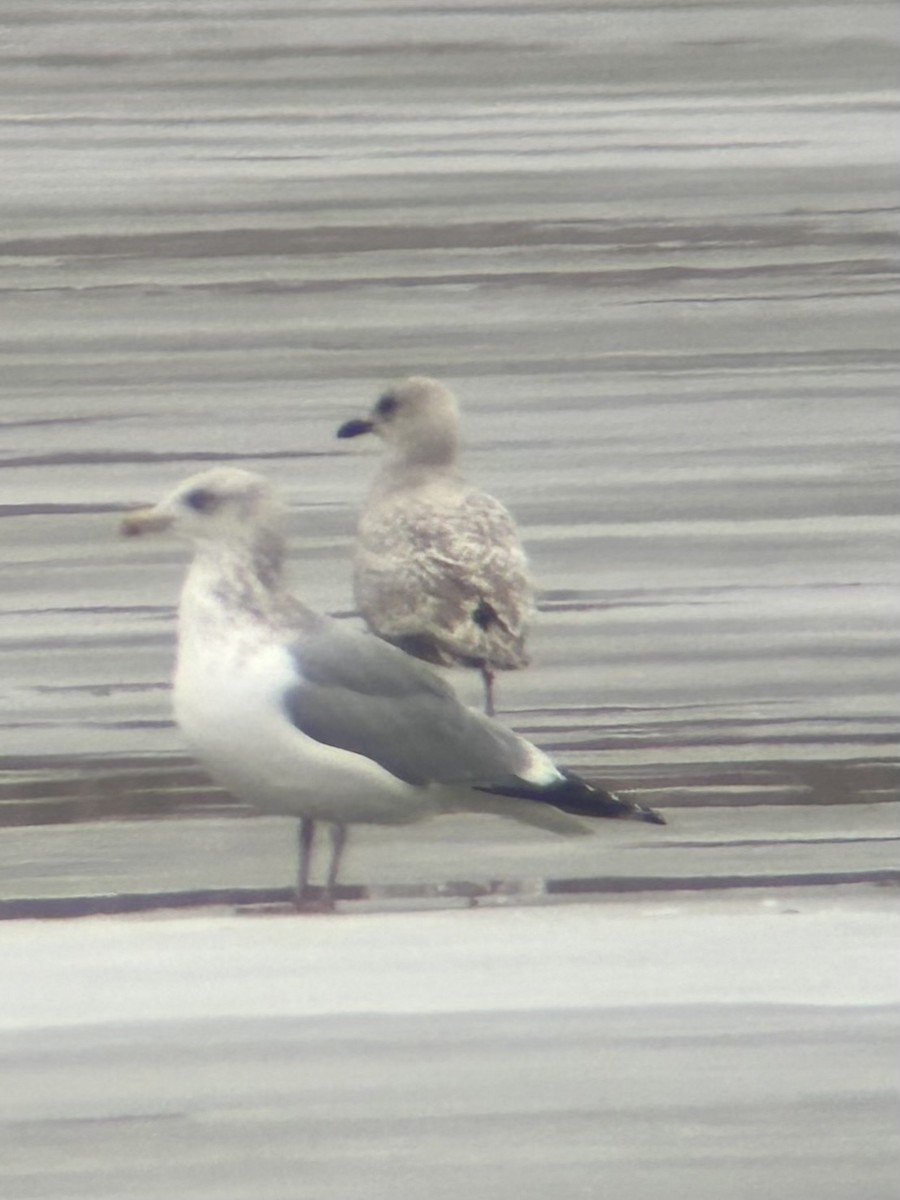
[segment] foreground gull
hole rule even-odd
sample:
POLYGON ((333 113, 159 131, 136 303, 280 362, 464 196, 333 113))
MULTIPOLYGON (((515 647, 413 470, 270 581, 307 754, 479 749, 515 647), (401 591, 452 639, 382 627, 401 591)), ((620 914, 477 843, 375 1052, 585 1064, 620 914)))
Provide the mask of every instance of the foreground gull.
POLYGON ((529 662, 524 640, 534 601, 525 557, 511 516, 497 499, 467 485, 457 473, 458 409, 454 395, 437 380, 413 376, 386 390, 367 418, 348 421, 339 428, 337 437, 348 438, 371 432, 384 440, 389 454, 361 513, 354 563, 354 594, 360 612, 373 632, 419 658, 444 666, 461 665, 479 669, 484 682, 486 713, 494 715, 493 684, 495 671, 523 668, 529 662))
POLYGON ((348 823, 402 824, 442 813, 466 811, 500 814, 564 835, 589 832, 576 816, 630 817, 663 824, 656 812, 610 795, 557 768, 543 752, 496 722, 459 704, 448 685, 426 666, 379 639, 309 610, 287 592, 282 576, 285 545, 281 529, 281 509, 265 479, 240 469, 217 468, 189 478, 154 507, 127 514, 121 532, 133 536, 171 528, 194 541, 194 554, 180 598, 174 700, 176 719, 191 749, 215 777, 236 796, 262 810, 301 818, 298 907, 310 900, 309 869, 316 820, 330 823, 332 851, 324 897, 328 907, 332 900, 348 823))

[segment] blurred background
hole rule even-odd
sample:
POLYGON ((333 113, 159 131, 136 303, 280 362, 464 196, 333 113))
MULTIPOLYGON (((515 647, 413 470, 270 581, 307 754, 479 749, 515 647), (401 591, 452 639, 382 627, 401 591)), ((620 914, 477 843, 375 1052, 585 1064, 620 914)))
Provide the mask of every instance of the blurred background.
MULTIPOLYGON (((0 824, 24 826, 142 817, 222 817, 237 810, 184 755, 167 696, 184 547, 162 540, 138 544, 117 540, 118 514, 214 462, 235 462, 269 475, 289 499, 295 590, 315 608, 351 613, 349 557, 357 508, 378 465, 377 447, 337 443, 336 426, 365 410, 389 379, 415 371, 445 379, 464 406, 465 471, 516 513, 542 595, 531 669, 498 680, 502 717, 578 770, 683 816, 691 838, 745 811, 758 839, 783 836, 787 810, 805 813, 791 836, 830 842, 821 870, 883 871, 885 839, 896 835, 897 733, 897 58, 900 29, 883 4, 496 4, 474 8, 420 0, 354 5, 98 3, 47 0, 6 9, 0 53, 2 196, 0 322, 0 539, 0 824)), ((478 679, 455 674, 460 692, 477 703, 478 679)))

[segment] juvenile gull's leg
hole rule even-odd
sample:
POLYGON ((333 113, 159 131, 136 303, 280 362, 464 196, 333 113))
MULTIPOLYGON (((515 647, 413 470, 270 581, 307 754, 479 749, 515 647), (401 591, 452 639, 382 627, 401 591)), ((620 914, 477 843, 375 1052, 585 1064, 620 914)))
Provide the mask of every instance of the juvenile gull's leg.
POLYGON ((484 686, 485 694, 485 713, 490 717, 495 716, 495 710, 493 694, 493 686, 495 675, 486 665, 481 667, 481 674, 484 686))

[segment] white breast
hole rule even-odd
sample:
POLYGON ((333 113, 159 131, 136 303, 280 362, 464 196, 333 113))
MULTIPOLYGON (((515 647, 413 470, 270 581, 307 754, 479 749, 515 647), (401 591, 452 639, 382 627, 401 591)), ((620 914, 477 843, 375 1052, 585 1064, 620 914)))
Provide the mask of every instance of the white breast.
POLYGON ((295 662, 285 646, 257 626, 214 631, 208 626, 198 638, 196 630, 182 630, 174 689, 175 718, 192 750, 214 776, 238 798, 265 811, 343 822, 404 823, 432 814, 437 808, 437 799, 428 789, 411 787, 365 757, 322 744, 304 734, 291 723, 284 706, 285 693, 300 682, 295 662))

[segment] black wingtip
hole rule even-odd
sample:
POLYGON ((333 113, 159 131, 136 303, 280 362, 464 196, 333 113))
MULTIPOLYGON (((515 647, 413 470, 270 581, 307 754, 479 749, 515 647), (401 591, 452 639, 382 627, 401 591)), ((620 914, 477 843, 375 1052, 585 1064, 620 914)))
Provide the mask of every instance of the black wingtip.
POLYGON ((665 818, 655 810, 641 803, 620 797, 598 786, 592 785, 573 772, 564 771, 564 782, 547 794, 548 801, 565 811, 579 816, 637 820, 659 825, 666 825, 665 818))
POLYGON ((641 803, 622 798, 598 786, 592 785, 573 772, 563 771, 564 777, 558 784, 536 788, 525 786, 507 789, 500 787, 482 790, 523 797, 548 804, 574 816, 585 817, 638 820, 657 825, 666 825, 666 820, 659 812, 641 803))
POLYGON ((666 819, 657 811, 645 805, 634 803, 634 818, 650 823, 658 825, 667 825, 666 819))

